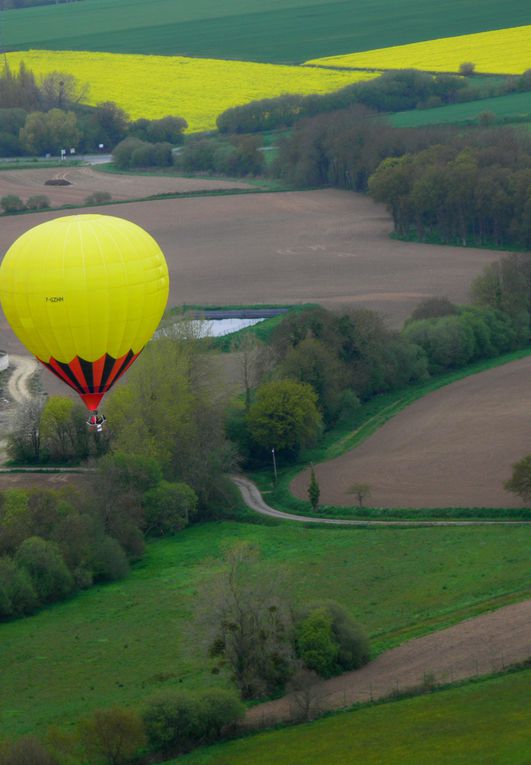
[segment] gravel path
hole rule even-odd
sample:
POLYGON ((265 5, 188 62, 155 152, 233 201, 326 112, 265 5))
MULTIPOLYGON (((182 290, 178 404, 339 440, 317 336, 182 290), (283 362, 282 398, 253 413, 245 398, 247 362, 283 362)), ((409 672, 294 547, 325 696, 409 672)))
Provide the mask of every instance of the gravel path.
POLYGON ((14 369, 10 377, 7 385, 9 396, 16 402, 21 404, 32 398, 28 387, 29 380, 36 370, 38 365, 36 360, 32 358, 10 354, 9 358, 10 364, 14 369))
MULTIPOLYGON (((465 621, 446 629, 412 640, 382 654, 363 668, 316 684, 309 693, 314 712, 337 709, 357 703, 384 698, 396 692, 404 692, 423 685, 426 681, 441 684, 500 671, 509 665, 526 661, 531 657, 531 599, 465 621)), ((300 702, 293 693, 280 699, 255 706, 247 712, 246 721, 250 726, 269 725, 290 720, 300 708, 300 702)))
POLYGON ((531 521, 517 520, 442 520, 438 521, 426 520, 359 520, 304 516, 283 512, 269 506, 264 500, 259 490, 253 482, 242 476, 232 476, 233 481, 239 489, 246 504, 254 511, 266 516, 280 519, 305 523, 314 523, 344 526, 379 526, 383 527, 392 526, 466 526, 489 525, 530 525, 531 521))

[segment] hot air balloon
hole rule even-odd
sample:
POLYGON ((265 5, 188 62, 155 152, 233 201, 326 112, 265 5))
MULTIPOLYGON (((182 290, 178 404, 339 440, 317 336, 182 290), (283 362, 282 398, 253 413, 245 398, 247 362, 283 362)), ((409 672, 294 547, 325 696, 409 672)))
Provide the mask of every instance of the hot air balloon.
POLYGON ((167 302, 169 286, 168 270, 164 256, 155 240, 139 226, 118 217, 95 214, 85 214, 58 218, 36 226, 20 236, 8 250, 0 267, 0 301, 7 319, 17 337, 30 352, 54 374, 78 393, 89 411, 89 424, 102 425, 102 417, 97 415, 97 409, 103 396, 136 359, 158 326, 167 302))

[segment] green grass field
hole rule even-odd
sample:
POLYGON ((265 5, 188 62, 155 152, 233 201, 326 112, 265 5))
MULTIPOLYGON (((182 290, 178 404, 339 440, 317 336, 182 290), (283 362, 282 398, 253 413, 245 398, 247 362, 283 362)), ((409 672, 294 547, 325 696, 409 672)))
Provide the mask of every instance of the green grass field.
POLYGON ((479 15, 476 0, 450 0, 443 4, 432 3, 427 14, 424 0, 351 0, 327 3, 320 0, 227 0, 223 4, 213 0, 197 0, 193 4, 170 0, 152 0, 148 3, 135 0, 84 0, 80 2, 10 11, 4 14, 4 46, 9 50, 36 48, 62 50, 84 50, 210 57, 277 62, 302 62, 311 58, 367 50, 431 39, 529 24, 529 8, 526 0, 508 0, 503 5, 496 0, 483 0, 479 15))
POLYGON ((27 619, 0 625, 0 736, 43 730, 50 724, 68 725, 92 709, 122 704, 141 705, 144 698, 164 687, 197 688, 224 682, 223 678, 213 676, 193 624, 198 588, 211 582, 220 573, 222 550, 240 540, 248 540, 261 550, 264 576, 283 567, 297 602, 326 597, 340 601, 367 628, 375 652, 500 605, 529 597, 529 529, 521 527, 497 528, 360 529, 308 528, 295 525, 261 525, 221 521, 191 528, 172 539, 151 543, 143 561, 124 582, 96 587, 27 619))
POLYGON ((531 119, 531 92, 524 92, 484 99, 477 101, 446 106, 423 110, 415 110, 396 113, 389 118, 394 127, 416 127, 429 125, 458 123, 477 122, 479 115, 486 112, 491 112, 503 121, 531 119))
POLYGON ((173 762, 185 765, 303 765, 384 765, 523 765, 530 763, 531 718, 530 712, 531 669, 496 678, 473 683, 433 694, 342 713, 305 725, 260 734, 195 752, 173 762))

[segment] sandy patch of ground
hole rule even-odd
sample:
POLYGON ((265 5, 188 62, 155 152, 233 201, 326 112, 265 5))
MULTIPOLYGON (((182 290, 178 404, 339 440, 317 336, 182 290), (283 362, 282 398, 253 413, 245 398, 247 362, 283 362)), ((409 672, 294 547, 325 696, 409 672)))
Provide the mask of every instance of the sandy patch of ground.
MULTIPOLYGON (((325 504, 353 506, 356 498, 346 492, 353 483, 368 483, 373 491, 367 505, 378 507, 521 507, 521 501, 503 489, 503 481, 510 477, 512 465, 531 451, 530 439, 531 425, 531 358, 527 358, 461 380, 422 398, 397 415, 357 448, 336 459, 317 466, 316 471, 321 490, 321 501, 325 504)), ((291 486, 294 495, 306 499, 309 476, 306 471, 296 477, 291 486)))
MULTIPOLYGON (((79 166, 72 168, 43 168, 0 171, 0 197, 9 194, 17 195, 25 201, 31 196, 38 194, 45 194, 54 206, 69 204, 83 204, 87 196, 97 191, 107 191, 116 200, 136 199, 156 194, 213 190, 232 188, 250 188, 244 181, 218 180, 144 175, 132 176, 99 172, 90 167, 79 166), (45 180, 60 179, 69 181, 71 185, 65 186, 45 186, 45 180)), ((26 226, 34 225, 28 218, 26 226)))
MULTIPOLYGON (((341 708, 356 703, 381 698, 422 685, 427 675, 440 684, 503 670, 508 665, 525 661, 531 656, 531 599, 462 622, 454 626, 408 642, 381 655, 363 668, 320 683, 315 687, 314 702, 321 710, 341 708)), ((269 724, 290 719, 294 709, 293 697, 287 696, 278 700, 255 706, 247 712, 246 720, 250 725, 269 724)))

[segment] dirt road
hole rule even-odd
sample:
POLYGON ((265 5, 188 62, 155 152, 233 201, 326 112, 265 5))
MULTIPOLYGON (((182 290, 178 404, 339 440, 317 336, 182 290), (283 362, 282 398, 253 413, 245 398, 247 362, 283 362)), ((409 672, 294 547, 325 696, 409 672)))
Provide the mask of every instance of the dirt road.
POLYGON ((232 476, 233 481, 239 489, 246 504, 257 513, 271 517, 289 521, 345 526, 375 526, 379 527, 396 526, 409 526, 413 525, 424 526, 466 526, 489 525, 531 525, 531 521, 491 520, 442 520, 438 521, 424 520, 363 520, 343 519, 309 516, 304 516, 283 512, 267 505, 255 484, 242 476, 232 476))
POLYGON ((34 358, 27 356, 22 356, 10 354, 9 359, 10 363, 10 367, 14 367, 8 382, 7 391, 12 400, 19 404, 23 403, 31 398, 31 394, 28 388, 28 384, 31 377, 38 368, 38 363, 34 358))

